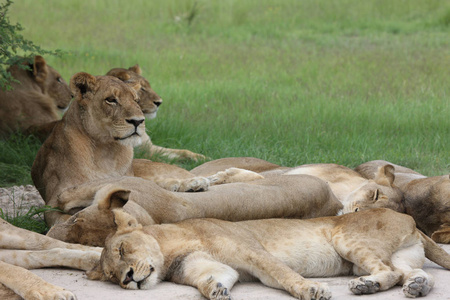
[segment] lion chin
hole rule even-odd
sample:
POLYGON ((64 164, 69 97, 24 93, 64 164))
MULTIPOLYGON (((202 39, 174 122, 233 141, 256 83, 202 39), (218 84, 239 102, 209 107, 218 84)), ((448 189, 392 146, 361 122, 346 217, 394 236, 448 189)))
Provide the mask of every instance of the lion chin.
POLYGON ((156 111, 149 113, 145 113, 144 111, 145 119, 147 119, 147 120, 156 118, 157 114, 157 109, 156 111))
POLYGON ((121 145, 130 146, 134 148, 143 144, 143 140, 142 135, 138 133, 136 133, 124 138, 119 138, 117 139, 119 143, 123 144, 121 145))

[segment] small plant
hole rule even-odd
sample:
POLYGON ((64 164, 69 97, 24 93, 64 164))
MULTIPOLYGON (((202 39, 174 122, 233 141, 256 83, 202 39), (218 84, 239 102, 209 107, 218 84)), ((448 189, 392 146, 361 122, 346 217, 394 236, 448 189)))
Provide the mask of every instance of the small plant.
POLYGON ((53 55, 60 55, 60 50, 52 51, 45 50, 36 45, 31 41, 27 40, 21 35, 18 32, 23 30, 22 26, 18 23, 14 25, 10 23, 10 21, 7 15, 9 7, 14 2, 10 0, 6 0, 5 4, 0 4, 0 89, 5 90, 10 90, 11 86, 10 83, 15 80, 8 71, 8 67, 12 65, 18 65, 24 68, 28 68, 22 63, 26 62, 31 63, 31 58, 38 54, 42 55, 46 54, 53 55))
POLYGON ((47 211, 60 211, 60 210, 46 205, 37 207, 38 206, 31 206, 27 211, 23 209, 22 204, 24 199, 24 195, 20 195, 20 202, 19 202, 13 188, 9 200, 12 204, 12 208, 9 212, 4 210, 0 207, 0 217, 11 224, 17 227, 23 228, 29 230, 39 233, 43 233, 47 232, 49 228, 45 222, 43 217, 43 213, 47 211))
POLYGON ((185 7, 185 12, 175 13, 171 10, 170 9, 170 13, 172 17, 176 23, 186 22, 189 28, 189 26, 191 26, 197 15, 198 17, 199 10, 196 2, 193 3, 192 6, 188 2, 185 7))

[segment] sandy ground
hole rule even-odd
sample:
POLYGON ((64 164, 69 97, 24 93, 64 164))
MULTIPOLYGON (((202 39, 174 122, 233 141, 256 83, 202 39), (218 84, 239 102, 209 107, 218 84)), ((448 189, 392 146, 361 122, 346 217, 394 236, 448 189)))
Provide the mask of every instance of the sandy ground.
MULTIPOLYGON (((188 300, 197 300, 204 299, 196 289, 192 287, 179 285, 167 282, 163 282, 151 289, 139 291, 125 290, 110 282, 101 282, 88 280, 83 271, 64 269, 39 269, 31 271, 49 282, 67 289, 73 292, 79 300, 90 299, 106 299, 113 300, 125 299, 129 300, 136 299, 169 300, 183 299, 188 300)), ((0 187, 0 208, 10 214, 15 214, 19 211, 26 212, 32 206, 43 206, 44 202, 34 187, 30 185, 4 189, 0 187)), ((400 286, 376 294, 360 296, 353 295, 347 288, 347 283, 352 277, 336 277, 334 278, 318 278, 313 280, 328 283, 333 295, 332 299, 342 300, 353 299, 380 299, 384 300, 397 299, 405 299, 400 286)), ((286 292, 266 287, 260 283, 237 283, 230 293, 234 300, 294 299, 286 292)), ((435 277, 435 286, 426 299, 450 299, 450 293, 445 289, 450 283, 450 271, 442 268, 427 260, 424 269, 435 277)), ((442 245, 446 251, 450 254, 450 245, 442 245)))
MULTIPOLYGON (((79 300, 90 299, 110 299, 108 300, 131 299, 174 300, 178 299, 189 300, 199 300, 204 299, 196 289, 192 287, 179 285, 167 282, 163 282, 149 290, 142 290, 138 291, 130 290, 125 290, 114 284, 109 282, 101 282, 88 280, 82 271, 78 271, 63 269, 39 269, 32 272, 48 281, 72 291, 76 295, 79 300)), ((382 300, 399 299, 406 299, 399 285, 389 290, 375 294, 360 296, 353 295, 347 288, 347 282, 354 277, 335 277, 333 278, 318 278, 314 280, 328 283, 333 295, 332 299, 339 300, 355 299, 362 300, 378 299, 382 300)), ((286 292, 266 287, 260 283, 239 283, 231 290, 231 294, 234 300, 244 300, 295 299, 286 292)), ((427 261, 424 267, 425 271, 433 275, 435 279, 435 286, 426 299, 450 299, 450 294, 446 289, 450 283, 450 271, 443 268, 429 261, 427 261)), ((450 245, 441 245, 446 251, 450 253, 450 245)))

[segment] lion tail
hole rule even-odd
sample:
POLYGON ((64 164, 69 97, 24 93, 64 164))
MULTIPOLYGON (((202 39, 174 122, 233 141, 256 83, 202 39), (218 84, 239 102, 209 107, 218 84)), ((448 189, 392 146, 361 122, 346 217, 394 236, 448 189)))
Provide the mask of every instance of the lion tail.
POLYGON ((450 269, 450 254, 448 253, 437 244, 429 237, 419 230, 421 237, 422 243, 424 244, 425 252, 425 256, 432 261, 441 266, 447 269, 450 269))

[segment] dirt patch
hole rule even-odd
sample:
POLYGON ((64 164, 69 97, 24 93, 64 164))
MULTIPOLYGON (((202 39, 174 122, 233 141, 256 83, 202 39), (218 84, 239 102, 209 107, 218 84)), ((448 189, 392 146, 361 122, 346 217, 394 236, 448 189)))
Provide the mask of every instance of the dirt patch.
POLYGON ((7 188, 0 188, 0 207, 5 215, 11 216, 22 215, 27 213, 31 207, 40 207, 45 205, 44 201, 37 190, 33 185, 27 185, 25 186, 15 186, 7 188))

